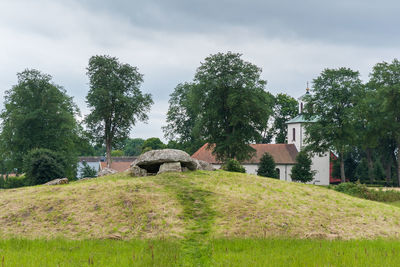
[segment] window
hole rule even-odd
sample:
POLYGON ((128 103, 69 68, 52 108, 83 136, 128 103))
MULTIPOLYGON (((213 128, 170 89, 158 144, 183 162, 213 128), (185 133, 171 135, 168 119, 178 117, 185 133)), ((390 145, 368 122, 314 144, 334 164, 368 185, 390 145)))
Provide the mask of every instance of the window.
POLYGON ((276 168, 277 178, 280 179, 280 169, 278 168, 276 168))
POLYGON ((303 102, 301 102, 300 113, 303 113, 303 102))
POLYGON ((291 140, 296 141, 296 133, 295 128, 292 129, 293 135, 293 139, 291 140))

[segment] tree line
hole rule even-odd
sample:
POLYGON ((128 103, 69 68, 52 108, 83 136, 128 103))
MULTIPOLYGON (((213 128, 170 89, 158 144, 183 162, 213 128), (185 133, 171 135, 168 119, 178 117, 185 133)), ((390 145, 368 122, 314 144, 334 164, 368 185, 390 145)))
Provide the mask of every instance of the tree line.
MULTIPOLYGON (((254 152, 249 143, 286 143, 287 129, 285 122, 298 115, 298 102, 292 97, 285 94, 273 95, 265 89, 267 82, 261 78, 262 68, 242 59, 242 54, 227 52, 207 56, 197 69, 192 81, 178 84, 170 96, 167 122, 163 129, 168 144, 163 144, 157 137, 146 140, 128 138, 130 131, 137 121, 147 121, 147 115, 153 102, 151 95, 143 93, 140 88, 144 78, 137 68, 109 56, 94 56, 90 58, 87 70, 90 88, 85 100, 91 112, 80 122, 75 119, 80 114, 78 108, 64 88, 54 83, 51 76, 36 70, 25 70, 17 75, 18 83, 5 93, 4 108, 0 115, 1 120, 0 147, 1 156, 0 167, 2 172, 11 170, 20 173, 24 171, 24 162, 33 162, 25 157, 36 149, 46 149, 62 154, 65 161, 65 175, 71 177, 75 175, 77 155, 106 153, 107 164, 111 164, 111 155, 136 155, 150 149, 163 148, 176 148, 184 150, 191 154, 205 143, 213 144, 213 152, 217 158, 225 162, 231 159, 244 160, 253 156, 254 152)), ((347 68, 325 69, 312 83, 311 93, 307 97, 303 116, 314 123, 306 123, 308 153, 332 151, 339 156, 339 164, 334 166, 335 171, 342 179, 359 180, 371 183, 384 179, 388 183, 394 181, 393 176, 400 177, 399 161, 400 135, 397 129, 400 125, 400 111, 396 111, 400 98, 400 63, 396 59, 389 63, 384 62, 376 64, 371 72, 369 82, 363 83, 358 72, 347 68)))

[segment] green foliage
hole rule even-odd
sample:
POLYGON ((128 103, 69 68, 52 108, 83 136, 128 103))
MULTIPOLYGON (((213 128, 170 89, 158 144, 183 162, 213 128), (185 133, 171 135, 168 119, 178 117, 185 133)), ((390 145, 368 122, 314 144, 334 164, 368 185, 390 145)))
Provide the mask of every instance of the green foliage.
POLYGON ((311 168, 312 162, 310 157, 305 150, 301 150, 296 157, 296 162, 297 162, 293 167, 291 171, 291 179, 295 181, 304 182, 302 183, 310 182, 314 179, 315 173, 315 171, 312 171, 311 168))
POLYGON ((111 155, 113 157, 119 157, 124 156, 124 151, 120 150, 112 150, 111 155))
POLYGON ((370 200, 384 202, 391 202, 400 201, 400 192, 395 190, 370 189, 365 184, 346 182, 348 183, 342 183, 334 187, 334 190, 353 196, 370 200))
POLYGON ((87 162, 83 161, 82 164, 83 165, 81 178, 89 178, 96 177, 97 175, 97 170, 96 170, 88 165, 87 162))
POLYGON ((272 113, 273 101, 273 96, 264 90, 266 82, 260 78, 261 69, 255 65, 241 59, 241 54, 229 52, 211 55, 205 59, 196 72, 193 82, 178 85, 171 96, 169 110, 167 116, 168 125, 163 128, 168 140, 174 140, 182 144, 186 151, 192 153, 205 143, 215 144, 214 149, 217 158, 223 160, 233 158, 241 160, 251 157, 255 150, 247 144, 262 141, 261 133, 265 128, 272 113))
POLYGON ((234 159, 229 159, 229 160, 225 162, 225 163, 222 167, 223 170, 233 172, 245 173, 246 171, 244 167, 240 164, 240 162, 234 159))
POLYGON ((86 118, 86 123, 92 134, 96 138, 99 143, 105 141, 107 159, 107 163, 111 165, 111 154, 112 146, 121 142, 126 139, 130 131, 137 121, 146 121, 148 118, 148 113, 153 102, 150 94, 143 94, 140 89, 140 86, 143 81, 143 75, 138 72, 137 68, 126 64, 120 63, 117 58, 108 56, 94 56, 90 58, 87 73, 89 78, 90 88, 86 99, 91 112, 86 118))
POLYGON ((260 161, 259 167, 257 171, 257 175, 265 177, 275 178, 279 179, 278 174, 278 173, 276 170, 276 166, 275 162, 273 158, 269 153, 265 153, 262 157, 260 161))
POLYGON ((153 137, 145 140, 142 146, 142 153, 146 152, 151 150, 164 149, 167 147, 159 138, 153 137))
POLYGON ((297 100, 286 94, 280 93, 275 96, 275 102, 273 110, 273 124, 271 128, 263 139, 268 143, 272 137, 275 137, 275 143, 287 143, 287 127, 286 122, 298 115, 298 104, 297 100), (264 138, 268 136, 270 138, 264 138))
POLYGON ((18 83, 5 93, 4 109, 0 115, 2 130, 0 137, 0 147, 2 158, 10 161, 11 168, 17 168, 17 172, 21 172, 22 168, 23 157, 31 150, 37 148, 46 148, 55 151, 62 152, 68 164, 65 170, 68 177, 72 177, 76 174, 77 152, 78 126, 74 116, 78 113, 78 109, 64 89, 51 81, 52 77, 35 70, 26 70, 17 74, 18 78, 18 83))
POLYGON ((0 177, 0 188, 5 189, 17 188, 26 186, 30 185, 30 184, 26 176, 25 175, 15 176, 10 176, 4 175, 6 176, 0 177))
POLYGON ((34 185, 43 184, 54 179, 66 177, 66 173, 67 163, 61 154, 47 149, 34 149, 29 152, 24 159, 24 171, 27 179, 30 185, 34 185))
POLYGON ((130 139, 132 138, 127 138, 124 143, 123 147, 124 155, 127 156, 136 156, 140 155, 142 150, 143 144, 145 140, 138 138, 130 139))
MULTIPOLYGON (((306 100, 308 102, 305 108, 307 112, 305 113, 306 119, 314 119, 314 121, 305 125, 307 136, 306 141, 310 150, 317 153, 323 153, 330 150, 337 151, 342 162, 342 166, 344 166, 344 154, 349 148, 350 144, 354 141, 356 137, 354 113, 356 104, 363 89, 362 83, 359 77, 359 72, 346 68, 339 68, 337 69, 325 69, 317 78, 313 80, 313 94, 309 94, 306 100)), ((345 181, 345 171, 343 167, 341 170, 341 180, 345 181)))
MULTIPOLYGON (((400 108, 399 110, 400 102, 400 60, 395 59, 390 63, 384 62, 376 64, 373 68, 368 86, 376 90, 376 96, 375 101, 378 102, 378 109, 374 109, 374 112, 379 112, 380 116, 376 125, 379 125, 382 132, 386 133, 385 136, 393 139, 396 145, 395 149, 400 150, 400 108)), ((398 154, 397 159, 397 170, 398 182, 400 185, 400 157, 398 154)))
POLYGON ((362 158, 362 159, 357 166, 355 172, 355 179, 360 181, 360 182, 364 183, 368 182, 369 179, 367 178, 369 177, 368 166, 367 160, 364 158, 362 158))
POLYGON ((166 137, 169 141, 168 146, 170 148, 174 148, 183 150, 190 154, 192 154, 205 143, 202 137, 199 123, 199 109, 195 97, 195 88, 196 84, 192 83, 183 83, 176 86, 173 93, 170 95, 169 108, 167 114, 167 125, 162 128, 166 137))

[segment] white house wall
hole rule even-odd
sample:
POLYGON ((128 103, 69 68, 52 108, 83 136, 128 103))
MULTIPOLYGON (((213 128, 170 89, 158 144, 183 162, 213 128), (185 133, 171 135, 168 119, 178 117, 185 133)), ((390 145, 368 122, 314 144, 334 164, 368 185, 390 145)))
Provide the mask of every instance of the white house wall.
POLYGON ((330 168, 330 162, 329 153, 326 153, 321 157, 317 155, 313 156, 312 159, 312 167, 311 165, 312 170, 316 171, 316 173, 314 177, 314 181, 310 182, 318 185, 329 185, 329 181, 330 173, 329 174, 330 168))
MULTIPOLYGON (((277 167, 280 171, 280 180, 287 181, 292 181, 290 176, 293 165, 276 164, 276 169, 277 167)), ((248 174, 257 174, 258 166, 257 164, 243 164, 243 166, 248 174)), ((220 164, 212 164, 214 168, 218 169, 222 168, 220 164)))
POLYGON ((305 134, 305 130, 301 123, 294 123, 292 124, 288 124, 288 144, 294 144, 296 147, 298 151, 300 151, 304 145, 304 141, 306 136, 305 134), (293 129, 295 129, 295 134, 296 136, 294 141, 293 137, 293 129))

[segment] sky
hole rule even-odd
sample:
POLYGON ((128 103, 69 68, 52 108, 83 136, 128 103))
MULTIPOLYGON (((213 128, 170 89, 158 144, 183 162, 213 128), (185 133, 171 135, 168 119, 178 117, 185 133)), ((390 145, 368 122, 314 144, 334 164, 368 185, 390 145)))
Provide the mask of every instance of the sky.
POLYGON ((161 127, 166 124, 165 120, 169 97, 178 83, 191 81, 197 68, 209 54, 232 51, 243 54, 243 59, 263 68, 262 78, 267 80, 266 90, 274 94, 286 93, 296 98, 304 94, 307 81, 312 81, 326 68, 348 67, 360 71, 361 77, 365 82, 374 64, 384 61, 391 61, 400 54, 400 20, 398 14, 400 7, 400 1, 340 0, 333 1, 317 0, 289 1, 228 0, 204 0, 200 1, 184 0, 145 1, 127 0, 0 0, 0 105, 2 109, 4 93, 17 83, 16 74, 28 68, 34 68, 51 75, 54 83, 63 86, 79 107, 83 116, 89 112, 84 100, 89 88, 86 70, 89 58, 94 55, 110 55, 118 58, 122 62, 138 67, 140 73, 144 74, 144 81, 141 87, 143 92, 152 94, 154 102, 147 123, 137 123, 129 135, 134 138, 158 137, 165 141, 161 127))

